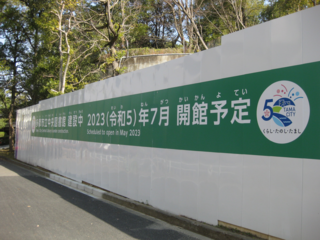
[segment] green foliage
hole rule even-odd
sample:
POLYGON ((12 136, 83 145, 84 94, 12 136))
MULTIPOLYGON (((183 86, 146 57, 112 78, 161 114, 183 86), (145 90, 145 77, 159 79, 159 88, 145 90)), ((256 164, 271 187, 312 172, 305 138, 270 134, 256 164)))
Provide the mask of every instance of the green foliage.
MULTIPOLYGON (((123 57, 128 56, 192 52, 200 50, 194 47, 198 40, 194 33, 190 35, 190 22, 183 20, 182 25, 186 45, 193 46, 183 51, 181 40, 175 28, 173 12, 165 0, 118 1, 113 8, 111 19, 115 32, 111 32, 106 12, 104 1, 82 0, 64 0, 66 6, 63 21, 63 30, 70 30, 68 37, 70 48, 70 63, 66 76, 66 93, 84 88, 85 85, 99 80, 108 74, 109 69, 115 62, 119 63, 123 57), (72 12, 79 22, 73 22, 71 29, 67 29, 67 22, 72 12), (92 28, 88 19, 89 17, 101 33, 110 38, 109 41, 92 28), (122 26, 123 18, 127 19, 122 26), (81 16, 84 21, 79 21, 81 16)), ((0 60, 1 84, 6 87, 0 92, 3 112, 7 115, 11 105, 10 95, 14 92, 15 108, 35 104, 42 100, 59 95, 59 70, 60 66, 58 18, 52 13, 60 7, 56 0, 10 0, 0 2, 0 60), (10 41, 16 44, 15 48, 9 45, 10 41), (14 56, 18 62, 13 62, 14 56), (15 89, 11 89, 14 84, 15 89)), ((211 7, 216 6, 217 11, 224 11, 234 30, 241 30, 244 26, 237 26, 237 17, 229 1, 206 0, 202 1, 193 1, 194 19, 207 45, 213 47, 221 44, 221 36, 232 32, 222 17, 211 7)), ((250 0, 242 1, 233 1, 240 6, 242 22, 248 27, 307 8, 320 3, 320 0, 272 0, 265 4, 263 0, 250 0)), ((124 73, 126 68, 113 69, 115 75, 124 73)), ((67 51, 67 45, 63 38, 62 50, 67 51)), ((63 67, 66 67, 67 54, 62 59, 63 67)))
POLYGON ((247 3, 245 12, 246 14, 246 21, 247 27, 253 26, 258 24, 261 23, 260 16, 260 14, 265 8, 264 0, 247 0, 246 3, 246 5, 247 3))
POLYGON ((262 10, 261 15, 261 20, 265 22, 274 19, 293 13, 304 9, 309 8, 314 6, 314 4, 320 4, 320 0, 316 0, 312 1, 308 0, 271 0, 267 6, 262 10))
POLYGON ((141 0, 142 8, 137 17, 137 23, 132 30, 129 35, 130 43, 131 47, 137 48, 144 47, 159 48, 174 47, 178 39, 176 31, 174 25, 174 18, 170 7, 166 1, 148 0, 141 0))
POLYGON ((129 34, 130 38, 130 46, 133 47, 138 47, 144 44, 147 39, 149 28, 150 27, 146 24, 141 23, 137 23, 132 29, 129 34))
POLYGON ((66 93, 73 92, 74 90, 74 89, 73 85, 69 84, 66 84, 65 94, 66 93))
POLYGON ((199 27, 202 31, 204 40, 210 45, 215 46, 220 45, 221 36, 258 24, 261 22, 260 18, 260 14, 265 7, 264 0, 254 0, 238 1, 240 0, 232 1, 233 3, 232 5, 230 1, 206 0, 201 8, 210 9, 204 13, 205 17, 199 18, 198 23, 199 27))
MULTIPOLYGON (((8 118, 0 118, 0 129, 5 128, 3 127, 7 126, 8 122, 8 118)), ((1 136, 0 137, 2 137, 4 136, 4 134, 1 136)), ((5 132, 0 132, 0 133, 4 133, 5 132)))
POLYGON ((122 67, 120 68, 119 68, 116 70, 118 75, 125 73, 126 73, 127 67, 122 67))

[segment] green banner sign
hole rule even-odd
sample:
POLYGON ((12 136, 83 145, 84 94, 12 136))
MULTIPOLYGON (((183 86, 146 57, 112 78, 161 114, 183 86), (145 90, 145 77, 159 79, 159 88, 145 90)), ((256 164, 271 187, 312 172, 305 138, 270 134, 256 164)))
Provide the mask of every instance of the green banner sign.
POLYGON ((128 96, 64 107, 32 113, 32 136, 39 137, 137 146, 215 152, 291 157, 320 159, 320 151, 316 143, 320 141, 320 131, 317 123, 320 118, 318 90, 320 83, 320 62, 307 64, 217 80, 128 96))

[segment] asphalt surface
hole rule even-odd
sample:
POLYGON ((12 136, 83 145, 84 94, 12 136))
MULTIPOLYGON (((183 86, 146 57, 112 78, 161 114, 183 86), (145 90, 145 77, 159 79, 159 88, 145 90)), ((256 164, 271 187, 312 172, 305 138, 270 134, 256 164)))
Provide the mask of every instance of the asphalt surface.
POLYGON ((37 175, 27 170, 21 168, 9 162, 0 159, 0 240, 63 239, 139 239, 143 240, 172 239, 186 240, 203 239, 207 238, 171 225, 156 219, 111 203, 97 199, 59 184, 55 182, 37 175))

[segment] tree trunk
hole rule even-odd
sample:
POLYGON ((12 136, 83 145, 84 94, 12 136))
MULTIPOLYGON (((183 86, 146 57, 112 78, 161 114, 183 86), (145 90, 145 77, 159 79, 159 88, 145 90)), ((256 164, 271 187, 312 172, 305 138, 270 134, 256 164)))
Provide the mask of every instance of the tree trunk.
POLYGON ((64 84, 63 81, 63 57, 61 52, 60 55, 60 62, 59 77, 59 90, 61 93, 64 84))
POLYGON ((11 105, 9 115, 9 151, 14 151, 15 146, 14 141, 15 133, 13 123, 13 105, 11 105))
POLYGON ((61 19, 59 19, 59 45, 60 61, 59 78, 59 90, 61 93, 63 86, 63 60, 62 43, 62 36, 63 38, 62 34, 61 23, 61 19))
POLYGON ((65 5, 62 2, 61 7, 58 17, 59 23, 58 29, 59 31, 59 45, 60 61, 59 78, 59 91, 63 93, 64 93, 65 81, 63 69, 63 38, 62 25, 62 21, 63 13, 65 5))
POLYGON ((9 151, 14 151, 15 145, 14 143, 15 133, 13 122, 14 107, 15 103, 15 94, 16 90, 15 87, 15 83, 12 87, 11 104, 8 118, 9 122, 9 151))
MULTIPOLYGON (((8 118, 9 122, 9 151, 14 151, 15 147, 14 141, 15 136, 15 132, 13 122, 13 118, 15 105, 16 91, 16 83, 18 74, 17 67, 17 56, 15 53, 13 64, 13 75, 11 93, 11 102, 9 114, 8 118)), ((15 48, 15 52, 17 52, 17 43, 16 41, 15 48)))
MULTIPOLYGON (((113 73, 113 77, 117 75, 116 72, 116 71, 119 67, 119 65, 117 61, 118 60, 116 60, 112 62, 113 73)), ((111 49, 111 55, 114 56, 116 55, 116 50, 114 46, 112 46, 111 49)))

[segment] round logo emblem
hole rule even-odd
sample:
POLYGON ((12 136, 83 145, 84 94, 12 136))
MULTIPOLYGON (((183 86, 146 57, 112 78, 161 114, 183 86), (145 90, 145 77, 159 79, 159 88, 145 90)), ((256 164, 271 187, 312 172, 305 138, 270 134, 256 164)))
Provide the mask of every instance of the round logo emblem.
POLYGON ((298 138, 303 132, 308 124, 310 113, 310 108, 307 96, 302 88, 298 85, 290 81, 282 80, 272 84, 264 91, 259 100, 257 108, 257 118, 260 129, 266 138, 275 143, 283 144, 291 142, 298 138))
POLYGON ((35 116, 33 116, 32 121, 32 133, 36 132, 35 131, 36 123, 35 116))

